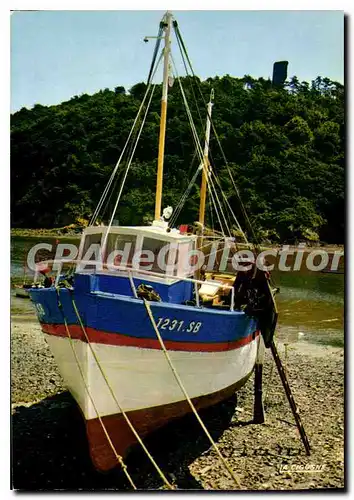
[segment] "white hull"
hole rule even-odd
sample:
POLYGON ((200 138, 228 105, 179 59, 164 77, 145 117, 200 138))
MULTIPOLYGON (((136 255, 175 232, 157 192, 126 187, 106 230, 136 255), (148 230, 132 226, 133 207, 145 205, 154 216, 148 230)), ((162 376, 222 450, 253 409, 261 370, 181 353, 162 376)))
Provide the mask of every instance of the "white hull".
MULTIPOLYGON (((185 399, 183 394, 175 379, 162 350, 91 343, 107 378, 121 407, 126 411, 131 411, 179 402, 185 399)), ((190 397, 194 398, 220 391, 247 377, 254 367, 257 355, 258 338, 234 350, 218 352, 202 352, 168 351, 173 363, 190 397)), ((68 338, 45 334, 46 339, 52 351, 67 386, 77 401, 87 421, 98 417, 88 397, 68 338)), ((107 416, 119 413, 119 409, 112 396, 91 352, 88 344, 79 340, 72 340, 73 344, 80 362, 88 386, 100 416, 107 416)))

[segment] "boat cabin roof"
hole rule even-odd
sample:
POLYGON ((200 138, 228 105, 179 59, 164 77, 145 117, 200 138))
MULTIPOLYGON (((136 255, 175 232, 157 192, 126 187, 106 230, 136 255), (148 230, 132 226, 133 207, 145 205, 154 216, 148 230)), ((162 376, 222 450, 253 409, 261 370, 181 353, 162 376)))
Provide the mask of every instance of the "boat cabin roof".
MULTIPOLYGON (((168 228, 167 222, 161 221, 154 221, 153 225, 149 226, 111 226, 109 229, 109 234, 127 234, 131 235, 144 236, 162 241, 178 243, 189 242, 196 240, 197 236, 188 234, 182 233, 177 229, 173 228, 173 229, 168 228)), ((91 226, 86 228, 83 232, 83 237, 92 234, 104 234, 108 230, 108 226, 101 225, 99 226, 91 226)))

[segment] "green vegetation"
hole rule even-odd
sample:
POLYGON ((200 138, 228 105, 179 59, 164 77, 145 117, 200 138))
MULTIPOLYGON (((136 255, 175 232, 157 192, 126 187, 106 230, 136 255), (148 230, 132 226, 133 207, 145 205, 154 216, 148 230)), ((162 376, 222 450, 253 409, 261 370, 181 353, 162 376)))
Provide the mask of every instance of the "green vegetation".
POLYGON ((39 229, 15 228, 11 228, 11 237, 30 238, 45 238, 56 237, 60 236, 60 240, 75 239, 80 239, 82 230, 77 226, 75 226, 75 229, 71 229, 68 226, 63 228, 55 228, 45 229, 41 228, 39 229))
MULTIPOLYGON (((204 134, 206 111, 201 95, 208 101, 211 88, 215 90, 213 121, 244 204, 259 237, 272 242, 294 242, 301 239, 339 243, 344 242, 344 89, 341 84, 319 76, 309 84, 294 77, 282 88, 273 88, 270 80, 226 76, 200 81, 195 77, 184 77, 183 84, 200 136, 204 134)), ((30 110, 23 108, 11 116, 11 151, 12 227, 60 227, 90 218, 126 140, 146 88, 145 83, 139 83, 126 92, 122 86, 113 91, 106 89, 91 96, 83 94, 59 105, 47 107, 37 104, 30 110)), ((160 105, 160 89, 156 88, 147 121, 139 143, 117 216, 120 224, 141 224, 153 218, 160 105)), ((197 167, 190 131, 179 88, 176 82, 169 95, 163 205, 175 206, 197 167)), ((211 146, 212 160, 230 203, 244 226, 238 200, 232 188, 216 138, 212 133, 211 146)), ((197 219, 199 189, 195 186, 177 222, 188 223, 197 219)), ((114 201, 112 197, 106 212, 101 216, 106 221, 114 201)))

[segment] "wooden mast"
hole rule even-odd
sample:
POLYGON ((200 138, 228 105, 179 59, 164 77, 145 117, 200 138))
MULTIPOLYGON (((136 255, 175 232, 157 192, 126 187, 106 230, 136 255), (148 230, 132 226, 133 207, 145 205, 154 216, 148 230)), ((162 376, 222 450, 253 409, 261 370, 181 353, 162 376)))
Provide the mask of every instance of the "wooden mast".
MULTIPOLYGON (((205 214, 206 200, 207 188, 209 169, 209 145, 211 125, 211 117, 214 95, 214 89, 211 90, 210 99, 207 108, 207 119, 205 137, 205 142, 202 163, 201 162, 202 172, 202 179, 200 193, 200 197, 199 220, 200 226, 197 241, 197 249, 202 250, 204 228, 205 214)), ((195 276, 199 279, 201 278, 201 273, 198 269, 195 276)))
POLYGON ((162 89, 161 112, 160 122, 159 145, 158 155, 157 178, 155 204, 155 220, 159 220, 161 216, 162 190, 163 178, 163 169, 164 159, 165 141, 167 110, 168 81, 169 73, 169 62, 171 30, 172 14, 171 12, 167 11, 164 17, 163 21, 165 25, 165 37, 164 57, 163 80, 162 89))
POLYGON ((210 98, 207 109, 207 120, 206 129, 204 151, 202 168, 203 166, 202 177, 200 196, 199 222, 204 227, 205 215, 206 198, 207 190, 207 184, 208 180, 207 177, 209 170, 209 162, 208 158, 211 123, 211 117, 214 95, 214 89, 211 90, 210 98))

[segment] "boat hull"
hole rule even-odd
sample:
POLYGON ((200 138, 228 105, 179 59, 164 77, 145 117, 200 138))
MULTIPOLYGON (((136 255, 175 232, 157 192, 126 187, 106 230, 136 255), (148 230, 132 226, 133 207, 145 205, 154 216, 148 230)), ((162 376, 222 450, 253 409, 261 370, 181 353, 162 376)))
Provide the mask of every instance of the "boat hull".
MULTIPOLYGON (((181 417, 191 412, 191 408, 187 401, 179 401, 179 402, 127 412, 127 415, 131 423, 142 438, 173 420, 181 417)), ((99 419, 94 419, 86 420, 86 429, 91 459, 97 470, 107 471, 118 465, 117 460, 108 442, 99 419)), ((133 433, 126 422, 122 414, 117 414, 103 417, 102 421, 118 454, 124 458, 132 447, 137 445, 137 441, 133 433)), ((245 384, 252 372, 250 372, 247 376, 230 386, 214 393, 198 397, 192 399, 193 404, 197 410, 214 405, 230 397, 245 384)))
MULTIPOLYGON (((143 437, 172 420, 188 413, 191 409, 176 381, 162 350, 124 346, 116 346, 93 343, 90 344, 119 404, 114 399, 100 370, 88 344, 80 340, 74 340, 51 334, 44 334, 67 385, 77 402, 85 419, 90 452, 93 463, 99 470, 108 470, 117 465, 117 461, 104 433, 97 412, 105 425, 118 454, 124 457, 137 441, 121 413, 121 407, 125 411, 139 435, 143 437), (86 388, 74 355, 74 348, 85 378, 86 388)), ((168 351, 171 359, 187 391, 197 408, 204 408, 229 397, 244 384, 252 372, 257 355, 258 333, 256 331, 247 343, 235 349, 219 352, 204 352, 168 351)))
MULTIPOLYGON (((98 469, 107 470, 116 465, 116 459, 100 424, 100 419, 107 425, 109 434, 119 455, 124 456, 137 441, 125 422, 122 410, 128 415, 140 436, 145 436, 174 418, 182 416, 191 410, 166 358, 142 300, 124 295, 98 291, 96 286, 92 288, 82 286, 90 280, 86 277, 81 281, 77 278, 75 290, 35 289, 30 291, 45 336, 68 388, 76 400, 85 418, 92 459, 98 469)), ((256 363, 259 334, 257 321, 243 312, 199 307, 162 301, 150 303, 152 314, 173 364, 189 396, 199 408, 209 406, 228 397, 246 381, 256 363)))

